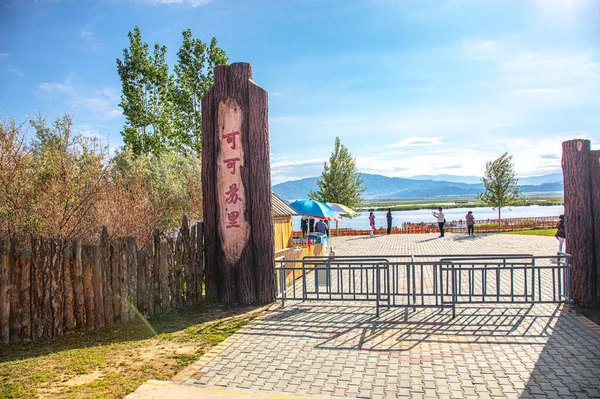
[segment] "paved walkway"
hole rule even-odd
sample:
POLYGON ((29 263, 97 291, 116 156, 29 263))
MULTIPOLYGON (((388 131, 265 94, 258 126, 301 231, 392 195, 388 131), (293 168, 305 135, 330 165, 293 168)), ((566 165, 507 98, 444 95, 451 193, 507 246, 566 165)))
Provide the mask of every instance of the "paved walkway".
MULTIPOLYGON (((457 308, 457 317, 453 320, 448 310, 424 309, 408 312, 403 309, 385 310, 378 319, 374 316, 373 305, 368 303, 335 303, 299 302, 269 310, 243 332, 224 342, 219 349, 189 368, 178 377, 189 385, 227 392, 272 392, 310 396, 390 398, 395 397, 429 398, 494 397, 531 398, 535 397, 580 398, 600 397, 600 329, 585 319, 563 311, 556 305, 463 305, 457 308)), ((558 242, 552 237, 532 237, 508 235, 484 235, 473 238, 449 234, 442 239, 433 234, 420 235, 397 235, 368 238, 361 237, 333 238, 332 243, 337 255, 530 253, 536 255, 554 255, 558 242)))

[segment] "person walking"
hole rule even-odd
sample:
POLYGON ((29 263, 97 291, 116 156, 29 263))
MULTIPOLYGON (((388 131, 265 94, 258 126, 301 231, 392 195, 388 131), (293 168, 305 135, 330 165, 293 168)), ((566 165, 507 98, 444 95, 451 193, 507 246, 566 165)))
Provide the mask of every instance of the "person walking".
POLYGON ((387 234, 389 235, 391 234, 392 226, 392 218, 393 220, 391 209, 390 207, 386 215, 387 223, 387 234))
MULTIPOLYGON (((566 235, 564 223, 564 216, 562 213, 559 217, 559 220, 556 226, 557 230, 555 237, 558 239, 559 243, 559 247, 558 252, 563 252, 563 246, 565 243, 566 239, 566 235)), ((566 245, 565 247, 565 252, 566 250, 566 245)))
POLYGON ((444 237, 444 232, 445 216, 443 212, 441 207, 439 207, 437 212, 432 212, 433 216, 437 218, 440 234, 439 238, 440 237, 444 237))
POLYGON ((375 226, 375 216, 373 212, 370 212, 369 219, 370 228, 370 232, 369 234, 370 236, 374 236, 375 226))
POLYGON ((467 215, 465 216, 466 220, 467 227, 469 236, 474 237, 474 227, 475 221, 473 216, 472 211, 468 211, 467 215))

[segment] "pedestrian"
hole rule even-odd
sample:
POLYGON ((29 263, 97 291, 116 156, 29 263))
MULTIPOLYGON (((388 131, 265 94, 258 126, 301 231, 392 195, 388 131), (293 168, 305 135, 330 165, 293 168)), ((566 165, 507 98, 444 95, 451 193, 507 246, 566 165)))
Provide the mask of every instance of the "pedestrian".
POLYGON ((465 218, 466 218, 466 222, 469 236, 474 237, 474 227, 475 221, 473 216, 472 211, 468 211, 468 212, 465 218))
POLYGON ((392 219, 393 219, 391 211, 392 211, 390 207, 386 215, 387 223, 387 234, 389 235, 391 234, 392 226, 392 219))
POLYGON ((372 213, 374 212, 370 212, 369 218, 370 228, 370 236, 374 236, 375 226, 375 215, 372 213))
POLYGON ((315 227, 316 231, 320 233, 327 234, 327 226, 323 220, 319 219, 315 225, 315 227))
MULTIPOLYGON (((558 239, 559 243, 559 247, 558 252, 563 252, 563 246, 565 243, 566 239, 566 235, 564 223, 564 216, 562 213, 559 217, 559 220, 556 226, 557 230, 555 237, 558 239)), ((565 246, 565 252, 566 250, 566 244, 565 246)))
POLYGON ((301 223, 302 237, 305 238, 308 232, 308 216, 307 218, 306 216, 301 219, 301 223))
POLYGON ((314 226, 315 222, 313 218, 310 218, 309 221, 309 232, 311 232, 311 233, 315 231, 315 227, 314 226))
POLYGON ((439 207, 437 212, 432 212, 433 216, 437 218, 440 234, 439 238, 440 237, 444 237, 444 227, 445 221, 446 223, 444 212, 443 214, 442 209, 443 208, 439 207))

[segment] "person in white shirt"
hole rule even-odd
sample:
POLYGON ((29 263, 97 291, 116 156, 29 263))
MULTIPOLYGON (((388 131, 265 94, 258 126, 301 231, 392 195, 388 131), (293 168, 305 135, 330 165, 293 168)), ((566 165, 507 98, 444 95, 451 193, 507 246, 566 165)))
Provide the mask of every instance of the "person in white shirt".
POLYGON ((438 237, 444 237, 444 232, 445 216, 443 212, 441 207, 439 207, 437 212, 432 212, 433 216, 437 218, 438 223, 440 232, 440 236, 438 237))

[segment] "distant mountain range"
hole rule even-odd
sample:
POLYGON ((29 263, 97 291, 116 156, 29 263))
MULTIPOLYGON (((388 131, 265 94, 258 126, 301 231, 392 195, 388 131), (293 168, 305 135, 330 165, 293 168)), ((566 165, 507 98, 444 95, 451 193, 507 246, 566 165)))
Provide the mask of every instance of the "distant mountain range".
MULTIPOLYGON (((388 177, 380 175, 362 173, 366 190, 364 194, 365 199, 372 200, 403 199, 413 198, 417 199, 443 197, 471 197, 484 190, 480 178, 472 176, 430 175, 414 176, 410 178, 388 177)), ((556 173, 547 175, 530 177, 519 179, 522 191, 526 193, 554 193, 563 191, 562 173, 556 173)), ((285 182, 273 186, 273 191, 280 197, 289 201, 306 198, 310 190, 317 191, 316 183, 317 177, 312 177, 299 180, 285 182)))

